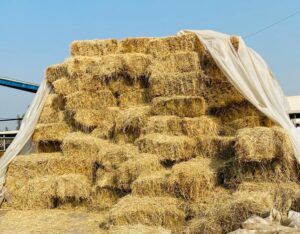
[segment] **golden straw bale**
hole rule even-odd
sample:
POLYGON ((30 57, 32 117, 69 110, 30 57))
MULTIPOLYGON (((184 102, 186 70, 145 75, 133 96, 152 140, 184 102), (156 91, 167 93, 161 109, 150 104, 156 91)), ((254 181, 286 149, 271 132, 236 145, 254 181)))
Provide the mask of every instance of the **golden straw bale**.
POLYGON ((290 137, 287 132, 287 131, 280 127, 272 127, 273 132, 274 136, 274 141, 276 148, 276 156, 279 157, 283 158, 287 161, 291 161, 295 160, 294 151, 292 143, 290 137))
POLYGON ((189 52, 193 51, 199 53, 204 53, 205 50, 199 39, 196 34, 192 33, 188 33, 183 35, 177 36, 172 36, 160 38, 155 38, 150 41, 148 53, 150 53, 154 55, 158 55, 163 54, 181 52, 189 52))
POLYGON ((200 74, 202 74, 200 67, 199 55, 197 53, 193 52, 178 52, 180 53, 175 53, 164 55, 161 56, 155 59, 149 68, 151 75, 167 74, 172 73, 189 73, 194 72, 200 74))
POLYGON ((177 199, 166 197, 145 197, 131 196, 129 195, 119 200, 119 202, 110 210, 109 215, 109 220, 112 225, 125 225, 140 224, 158 226, 162 226, 165 228, 169 228, 173 230, 180 229, 183 225, 185 216, 183 211, 178 208, 179 204, 177 199))
POLYGON ((186 200, 195 200, 207 195, 209 191, 211 191, 215 186, 217 181, 216 174, 217 174, 215 169, 212 165, 212 160, 208 158, 198 157, 185 162, 174 165, 170 176, 168 179, 169 190, 178 197, 182 198, 186 200))
POLYGON ((236 134, 237 130, 244 128, 253 128, 257 127, 262 126, 260 118, 257 116, 245 116, 245 117, 238 119, 237 119, 222 126, 222 130, 221 131, 222 135, 227 135, 232 136, 236 134))
POLYGON ((79 91, 78 79, 74 79, 62 78, 57 80, 52 83, 53 87, 55 93, 63 96, 67 96, 72 94, 78 91, 79 91))
POLYGON ((159 234, 171 234, 171 231, 167 229, 161 228, 163 227, 153 226, 148 226, 140 224, 136 224, 138 225, 118 225, 110 227, 109 231, 107 232, 110 234, 118 234, 122 233, 123 234, 154 234, 152 233, 159 234))
POLYGON ((118 46, 118 50, 117 52, 122 54, 125 53, 142 53, 146 54, 148 51, 150 40, 153 38, 126 38, 122 40, 120 40, 118 46))
POLYGON ((113 39, 108 39, 104 40, 88 40, 76 41, 72 42, 71 47, 71 55, 74 56, 101 56, 109 54, 115 54, 117 50, 118 44, 117 40, 113 39))
POLYGON ((176 73, 155 73, 150 76, 149 82, 150 88, 149 92, 152 97, 164 96, 183 95, 203 95, 204 84, 201 72, 192 72, 176 73))
POLYGON ((93 92, 89 92, 81 91, 75 93, 67 96, 66 108, 71 111, 75 111, 79 109, 93 109, 102 110, 104 106, 105 107, 116 106, 116 101, 114 97, 110 91, 106 90, 102 90, 102 91, 93 92))
POLYGON ((151 116, 149 117, 145 127, 143 129, 143 133, 145 134, 158 133, 172 135, 183 135, 182 124, 182 120, 180 117, 171 115, 169 116, 161 116, 157 115, 159 116, 151 116))
POLYGON ((118 142, 124 141, 127 142, 133 142, 140 136, 142 129, 145 125, 147 121, 147 119, 150 113, 150 107, 148 106, 134 106, 136 107, 131 107, 126 109, 119 114, 115 121, 116 123, 114 133, 114 139, 118 142))
POLYGON ((108 142, 108 141, 100 139, 96 137, 90 136, 90 135, 78 132, 74 132, 67 135, 64 139, 62 146, 63 153, 65 156, 72 157, 92 156, 96 158, 99 151, 103 151, 108 148, 112 146, 113 144, 108 142))
POLYGON ((220 118, 221 121, 225 124, 226 124, 238 119, 242 119, 248 116, 256 117, 261 119, 265 117, 258 109, 249 102, 247 101, 243 101, 245 102, 231 104, 225 107, 212 109, 211 108, 210 113, 220 118))
MULTIPOLYGON (((91 179, 92 173, 92 168, 94 160, 93 157, 89 157, 89 155, 84 155, 84 157, 66 157, 60 153, 38 153, 40 154, 24 155, 25 156, 20 155, 10 164, 7 176, 13 178, 17 180, 21 180, 34 178, 38 176, 49 175, 77 174, 84 175, 91 179)), ((17 181, 13 181, 14 183, 17 181)))
POLYGON ((237 229, 240 227, 241 223, 248 219, 251 215, 256 215, 260 216, 268 213, 274 206, 272 195, 268 192, 245 192, 239 191, 234 193, 232 199, 228 202, 219 204, 219 210, 216 214, 219 221, 222 225, 223 232, 226 233, 237 229))
POLYGON ((202 136, 197 137, 197 142, 196 153, 201 154, 207 157, 216 158, 226 159, 231 158, 235 156, 235 152, 234 148, 235 144, 235 138, 233 137, 212 136, 211 136, 204 135, 202 136))
POLYGON ((37 124, 34 132, 32 137, 32 141, 35 142, 47 142, 51 141, 56 142, 61 142, 68 133, 72 131, 71 130, 67 123, 61 122, 62 123, 37 124))
POLYGON ((219 125, 217 119, 212 117, 206 116, 200 116, 202 117, 192 118, 183 118, 182 125, 182 129, 184 134, 190 137, 195 137, 204 135, 205 136, 214 136, 218 135, 219 131, 219 125))
POLYGON ((112 208, 113 205, 115 205, 121 196, 117 191, 111 189, 105 188, 100 188, 96 186, 94 186, 92 190, 89 207, 90 210, 104 211, 109 209, 112 208))
POLYGON ((46 71, 46 78, 49 83, 52 83, 57 80, 63 78, 69 77, 68 69, 67 64, 63 63, 64 64, 59 64, 53 65, 47 68, 46 71))
POLYGON ((198 233, 205 234, 213 234, 211 233, 218 234, 222 234, 222 228, 221 226, 215 218, 211 217, 198 217, 193 219, 188 222, 188 226, 185 229, 184 233, 189 234, 200 234, 198 233))
POLYGON ((176 115, 180 117, 196 117, 205 114, 206 109, 206 105, 205 101, 202 97, 194 96, 175 96, 171 97, 162 97, 154 98, 152 102, 152 108, 151 112, 155 115, 176 115))
POLYGON ((141 154, 137 156, 129 159, 120 165, 118 169, 113 173, 113 177, 116 185, 115 186, 119 189, 123 191, 130 191, 131 185, 133 181, 137 179, 140 175, 148 175, 154 172, 162 169, 159 159, 156 155, 148 154, 141 154))
POLYGON ((185 136, 171 136, 159 134, 149 134, 142 137, 136 141, 136 145, 139 147, 140 151, 147 153, 151 153, 160 155, 160 160, 165 161, 165 160, 178 161, 184 160, 192 158, 196 146, 196 142, 192 139, 185 136))
POLYGON ((114 125, 113 123, 107 122, 103 122, 102 124, 94 129, 93 130, 91 133, 91 136, 107 140, 112 138, 113 137, 114 125))
POLYGON ((149 98, 148 95, 147 90, 143 89, 135 89, 137 90, 132 90, 121 94, 118 99, 118 104, 121 108, 125 108, 125 107, 141 105, 145 104, 149 102, 149 98))
POLYGON ((157 171, 147 175, 147 174, 139 176, 132 184, 131 186, 132 190, 132 195, 143 196, 155 197, 156 196, 166 196, 170 195, 167 185, 167 179, 170 174, 169 170, 162 169, 164 170, 157 171))
POLYGON ((239 160, 244 162, 255 161, 259 162, 261 161, 270 160, 276 157, 276 146, 275 144, 273 130, 269 128, 263 127, 258 127, 254 128, 245 128, 238 131, 236 136, 236 140, 235 153, 239 160))
POLYGON ((54 109, 55 110, 63 110, 65 105, 64 99, 60 95, 56 94, 49 94, 46 99, 44 106, 45 107, 49 107, 54 109))
POLYGON ((238 191, 247 192, 268 192, 273 195, 274 203, 274 208, 279 211, 284 215, 286 215, 289 210, 299 211, 299 204, 300 186, 298 183, 290 182, 285 183, 279 182, 281 183, 275 182, 272 183, 268 182, 243 182, 238 186, 238 191))
POLYGON ((41 113, 39 118, 38 123, 44 124, 48 123, 56 123, 64 121, 64 112, 62 111, 55 110, 55 109, 50 107, 44 106, 44 107, 41 113))
POLYGON ((28 180, 25 184, 24 182, 17 187, 15 187, 12 193, 14 199, 11 205, 12 207, 20 209, 54 208, 61 205, 65 203, 78 204, 85 200, 89 197, 90 191, 90 186, 88 181, 86 177, 82 175, 72 174, 55 176, 46 176, 38 177, 28 180))
POLYGON ((97 127, 104 129, 108 126, 113 127, 114 121, 116 117, 120 112, 118 108, 116 107, 107 107, 109 108, 104 108, 100 110, 90 109, 79 109, 76 111, 74 117, 76 127, 77 126, 83 127, 85 129, 93 129, 97 127))
POLYGON ((216 108, 225 107, 231 104, 235 104, 243 102, 246 100, 244 97, 230 82, 226 81, 218 81, 211 79, 206 79, 205 95, 207 102, 208 107, 211 108, 216 108))

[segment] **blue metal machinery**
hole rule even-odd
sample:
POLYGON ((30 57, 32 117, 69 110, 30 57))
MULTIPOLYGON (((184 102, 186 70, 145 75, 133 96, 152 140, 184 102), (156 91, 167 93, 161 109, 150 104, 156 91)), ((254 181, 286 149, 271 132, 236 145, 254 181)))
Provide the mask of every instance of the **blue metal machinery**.
POLYGON ((6 77, 1 77, 0 75, 0 86, 4 86, 7 87, 24 91, 29 92, 36 93, 39 87, 39 85, 34 83, 26 82, 21 81, 6 77))

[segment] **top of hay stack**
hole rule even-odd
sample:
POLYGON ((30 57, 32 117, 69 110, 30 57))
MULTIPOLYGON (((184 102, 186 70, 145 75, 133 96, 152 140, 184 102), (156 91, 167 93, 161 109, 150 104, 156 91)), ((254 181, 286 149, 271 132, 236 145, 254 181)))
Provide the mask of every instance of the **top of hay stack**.
MULTIPOLYGON (((253 214, 263 214, 273 207, 285 212, 289 209, 300 209, 297 165, 294 159, 291 144, 286 133, 249 103, 227 80, 194 34, 159 38, 130 38, 122 40, 94 40, 73 42, 71 46, 71 57, 61 64, 48 67, 45 77, 54 90, 48 99, 33 137, 38 155, 17 158, 8 170, 7 186, 15 199, 9 207, 26 209, 57 208, 71 209, 75 207, 100 212, 108 212, 108 217, 100 226, 114 232, 118 230, 154 230, 163 233, 188 230, 192 233, 221 233, 230 231, 238 227, 241 221, 253 214), (248 190, 251 182, 251 195, 248 190), (263 186, 252 186, 259 183, 263 186)), ((238 40, 232 37, 231 41, 238 50, 238 40)))

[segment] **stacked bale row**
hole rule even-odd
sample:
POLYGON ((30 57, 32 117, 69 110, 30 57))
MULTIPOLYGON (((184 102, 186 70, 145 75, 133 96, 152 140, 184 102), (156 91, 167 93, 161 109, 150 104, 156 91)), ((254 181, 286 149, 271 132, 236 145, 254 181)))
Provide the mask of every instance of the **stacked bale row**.
MULTIPOLYGON (((79 208, 108 212, 108 217, 102 228, 125 231, 146 229, 169 233, 166 229, 179 232, 196 233, 223 233, 234 229, 252 214, 262 214, 275 207, 285 213, 289 208, 299 209, 297 171, 291 144, 285 132, 274 124, 247 101, 227 80, 193 33, 182 36, 159 38, 131 38, 120 41, 110 40, 79 41, 71 44, 72 56, 65 62, 47 69, 47 80, 53 87, 53 92, 48 98, 33 137, 37 154, 29 156, 20 156, 10 165, 6 184, 13 197, 10 207, 22 209, 61 208, 79 208)), ((239 45, 233 40, 236 50, 239 45)))

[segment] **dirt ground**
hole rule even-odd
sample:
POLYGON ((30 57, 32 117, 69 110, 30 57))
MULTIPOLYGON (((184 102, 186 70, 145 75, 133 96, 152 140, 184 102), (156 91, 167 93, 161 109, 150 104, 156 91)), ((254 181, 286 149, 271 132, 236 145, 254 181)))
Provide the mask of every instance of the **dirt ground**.
POLYGON ((104 214, 94 213, 87 213, 80 211, 51 210, 19 211, 11 211, 0 210, 0 234, 33 233, 45 233, 49 234, 58 233, 70 233, 74 234, 89 233, 102 233, 98 225, 104 220, 104 214))

